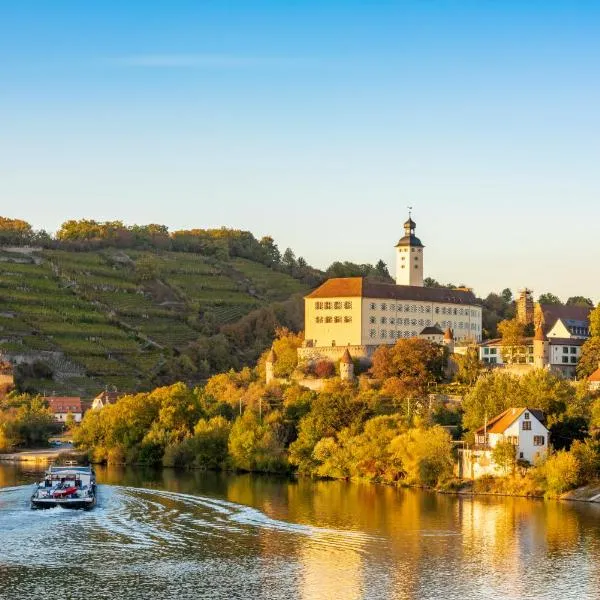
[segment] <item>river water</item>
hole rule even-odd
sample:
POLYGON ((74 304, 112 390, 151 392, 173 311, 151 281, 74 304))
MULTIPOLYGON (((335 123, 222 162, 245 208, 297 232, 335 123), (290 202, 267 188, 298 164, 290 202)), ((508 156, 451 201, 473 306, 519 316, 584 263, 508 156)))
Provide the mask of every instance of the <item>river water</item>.
POLYGON ((0 464, 0 599, 24 598, 197 599, 404 599, 600 599, 600 506, 519 499, 464 498, 367 484, 303 480, 297 481, 261 476, 189 472, 98 469, 99 505, 90 512, 61 510, 30 511, 28 501, 32 483, 40 474, 0 464))

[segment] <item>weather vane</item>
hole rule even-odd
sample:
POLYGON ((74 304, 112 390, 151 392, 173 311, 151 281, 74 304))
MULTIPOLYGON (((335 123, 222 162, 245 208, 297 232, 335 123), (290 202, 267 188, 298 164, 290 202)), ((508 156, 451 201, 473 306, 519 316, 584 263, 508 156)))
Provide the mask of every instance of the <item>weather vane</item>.
POLYGON ((412 206, 408 206, 407 208, 409 209, 409 218, 411 218, 411 216, 413 208, 412 206))

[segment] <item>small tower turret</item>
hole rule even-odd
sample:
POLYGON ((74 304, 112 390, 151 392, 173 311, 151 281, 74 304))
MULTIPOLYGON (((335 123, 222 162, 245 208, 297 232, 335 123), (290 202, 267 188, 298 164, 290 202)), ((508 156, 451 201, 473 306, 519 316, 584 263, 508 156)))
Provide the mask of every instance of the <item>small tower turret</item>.
POLYGON ((450 354, 453 354, 455 345, 453 330, 449 326, 444 333, 443 341, 443 345, 447 347, 450 354))
POLYGON ((354 364, 348 349, 346 349, 340 360, 340 379, 343 381, 353 381, 354 377, 354 364))
POLYGON ((412 220, 410 210, 409 213, 409 218, 404 224, 404 235, 398 242, 396 246, 396 285, 423 286, 423 251, 424 247, 420 240, 415 236, 416 223, 412 220))
POLYGON ((265 379, 267 386, 275 379, 274 368, 275 364, 277 360, 277 356, 274 350, 271 349, 267 357, 265 364, 265 372, 266 376, 265 379))
POLYGON ((544 332, 541 323, 536 328, 533 340, 533 363, 535 368, 542 369, 547 367, 549 363, 549 342, 547 337, 544 332))

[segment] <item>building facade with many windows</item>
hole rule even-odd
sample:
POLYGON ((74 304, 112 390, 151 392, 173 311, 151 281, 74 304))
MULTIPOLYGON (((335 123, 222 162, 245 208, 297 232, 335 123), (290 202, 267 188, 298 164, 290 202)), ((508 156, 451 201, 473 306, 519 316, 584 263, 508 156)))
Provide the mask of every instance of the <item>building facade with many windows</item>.
POLYGON ((431 340, 433 335, 439 337, 439 332, 449 330, 454 340, 480 342, 482 333, 482 310, 471 290, 466 288, 458 289, 423 287, 424 246, 415 234, 416 223, 410 217, 404 225, 404 235, 396 245, 396 284, 382 282, 362 277, 336 278, 328 280, 305 298, 305 343, 298 353, 301 359, 324 357, 337 361, 348 347, 353 357, 369 357, 376 347, 385 344, 393 344, 400 338, 423 337, 431 340))

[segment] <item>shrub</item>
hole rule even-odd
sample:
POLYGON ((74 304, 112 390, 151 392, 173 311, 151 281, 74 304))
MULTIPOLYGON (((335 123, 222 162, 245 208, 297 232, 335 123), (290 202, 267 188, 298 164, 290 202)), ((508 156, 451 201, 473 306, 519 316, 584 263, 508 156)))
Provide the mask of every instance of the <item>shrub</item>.
POLYGON ((573 488, 577 485, 579 476, 579 461, 574 455, 567 451, 561 450, 548 457, 543 465, 542 470, 546 486, 546 495, 551 496, 557 496, 573 488))
POLYGON ((332 377, 335 373, 335 365, 329 360, 324 359, 316 362, 313 368, 314 373, 317 378, 327 378, 332 377))

